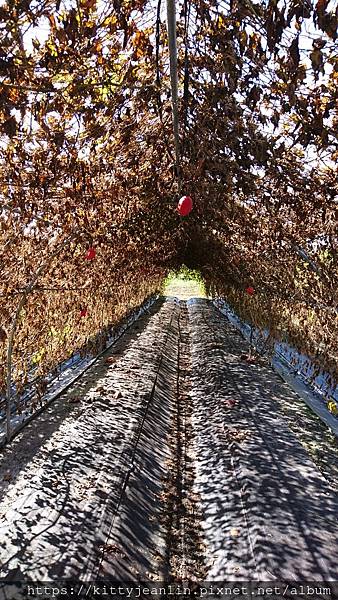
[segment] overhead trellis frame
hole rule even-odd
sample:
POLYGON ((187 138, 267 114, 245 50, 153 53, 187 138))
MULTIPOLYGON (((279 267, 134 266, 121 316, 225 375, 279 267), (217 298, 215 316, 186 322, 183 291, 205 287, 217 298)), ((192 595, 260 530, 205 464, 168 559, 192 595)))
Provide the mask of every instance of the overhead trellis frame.
POLYGON ((46 348, 36 368, 41 379, 78 348, 92 348, 92 338, 156 291, 168 269, 184 263, 201 270, 209 290, 227 299, 243 320, 253 317, 244 290, 252 283, 256 290, 254 323, 311 356, 328 374, 331 388, 338 376, 338 321, 333 317, 337 308, 337 149, 335 135, 338 65, 335 51, 338 17, 331 2, 316 0, 312 4, 286 0, 282 7, 272 0, 261 3, 181 0, 177 6, 177 37, 174 1, 167 6, 175 127, 175 144, 172 117, 166 113, 165 90, 169 84, 169 60, 159 60, 162 41, 161 7, 164 1, 157 0, 157 19, 154 37, 154 4, 146 0, 118 1, 114 10, 105 2, 80 2, 82 29, 71 4, 58 11, 54 0, 45 0, 42 14, 38 6, 9 2, 1 6, 6 52, 0 61, 1 97, 1 220, 0 396, 6 396, 8 342, 18 301, 44 258, 54 251, 54 230, 63 239, 73 232, 90 232, 98 251, 98 259, 89 270, 84 258, 87 242, 84 235, 78 250, 68 249, 44 271, 29 295, 18 320, 13 346, 12 396, 25 387, 32 356, 46 348), (194 196, 195 218, 179 220, 173 208, 173 187, 184 186, 194 196), (21 35, 41 19, 50 24, 48 37, 35 45, 21 35), (89 307, 88 319, 79 320, 81 306, 89 307), (47 294, 56 284, 65 290, 47 294), (179 167, 178 177, 173 177, 173 165, 179 167))

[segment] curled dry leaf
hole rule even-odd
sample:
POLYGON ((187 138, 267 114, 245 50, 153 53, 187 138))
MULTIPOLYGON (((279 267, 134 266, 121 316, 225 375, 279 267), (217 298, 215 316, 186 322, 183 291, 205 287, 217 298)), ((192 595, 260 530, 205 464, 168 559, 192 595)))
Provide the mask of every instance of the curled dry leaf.
POLYGON ((116 361, 115 357, 108 357, 105 361, 105 363, 109 365, 114 363, 116 361))
POLYGON ((71 404, 75 404, 80 403, 82 399, 81 398, 80 396, 73 396, 69 398, 68 402, 71 404))

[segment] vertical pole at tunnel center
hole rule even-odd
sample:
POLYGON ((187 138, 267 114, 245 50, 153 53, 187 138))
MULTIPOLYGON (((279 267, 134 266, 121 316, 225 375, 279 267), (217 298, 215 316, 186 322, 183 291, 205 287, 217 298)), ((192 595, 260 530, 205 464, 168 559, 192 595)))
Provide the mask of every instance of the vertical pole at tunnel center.
POLYGON ((176 24, 176 9, 175 0, 167 0, 167 23, 168 39, 170 62, 170 75, 171 85, 172 105, 173 123, 175 147, 176 175, 179 179, 179 133, 178 110, 178 85, 177 62, 177 47, 176 24))

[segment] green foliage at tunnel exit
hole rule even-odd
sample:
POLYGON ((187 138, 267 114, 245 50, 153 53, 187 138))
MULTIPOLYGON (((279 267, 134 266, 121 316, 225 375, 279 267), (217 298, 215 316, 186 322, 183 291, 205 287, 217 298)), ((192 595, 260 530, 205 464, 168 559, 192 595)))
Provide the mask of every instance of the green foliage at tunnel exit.
POLYGON ((189 269, 184 264, 180 269, 171 271, 163 282, 162 291, 163 295, 168 296, 175 296, 183 300, 193 297, 206 297, 205 285, 202 277, 199 271, 193 269, 189 269))

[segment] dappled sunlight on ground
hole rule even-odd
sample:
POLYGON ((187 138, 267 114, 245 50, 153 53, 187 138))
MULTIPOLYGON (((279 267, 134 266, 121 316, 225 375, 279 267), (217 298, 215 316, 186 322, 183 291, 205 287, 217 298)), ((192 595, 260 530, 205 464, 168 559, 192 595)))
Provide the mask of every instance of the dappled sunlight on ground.
MULTIPOLYGON (((324 434, 320 423, 300 408, 303 403, 262 357, 248 363, 248 343, 209 299, 192 300, 159 299, 135 322, 104 356, 100 357, 77 382, 24 428, 0 453, 0 574, 9 581, 57 581, 61 578, 89 581, 110 577, 117 581, 237 581, 337 581, 337 452, 330 433, 324 434)), ((197 274, 196 279, 171 276, 164 293, 188 298, 205 295, 197 274)))

